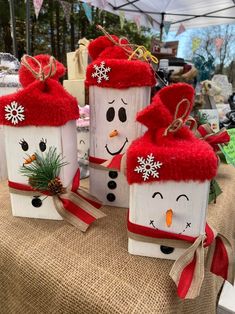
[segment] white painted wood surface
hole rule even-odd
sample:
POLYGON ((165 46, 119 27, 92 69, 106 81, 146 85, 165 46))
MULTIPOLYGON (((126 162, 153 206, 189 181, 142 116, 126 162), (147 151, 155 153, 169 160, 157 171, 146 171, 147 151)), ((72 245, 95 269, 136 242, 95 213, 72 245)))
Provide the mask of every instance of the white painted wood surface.
POLYGON ((229 282, 225 281, 220 297, 218 305, 217 314, 228 314, 235 313, 235 281, 233 287, 229 282))
MULTIPOLYGON (((3 180, 7 179, 7 168, 6 157, 5 148, 4 137, 3 126, 0 126, 0 181, 3 180)), ((0 83, 11 83, 12 81, 18 83, 20 87, 18 75, 8 75, 1 78, 0 79, 0 83)), ((0 87, 0 96, 2 96, 14 93, 18 91, 19 87, 0 87)))
POLYGON ((79 107, 80 106, 84 106, 85 104, 85 92, 84 79, 78 79, 76 80, 64 80, 63 82, 63 86, 68 93, 69 93, 77 99, 79 107))
MULTIPOLYGON (((194 237, 204 233, 205 229, 207 207, 208 201, 209 185, 209 181, 203 182, 190 181, 186 182, 180 182, 169 181, 165 182, 155 182, 139 184, 132 184, 130 188, 130 205, 129 218, 131 222, 140 225, 173 233, 187 235, 194 237), (173 213, 172 223, 169 228, 166 224, 166 212, 168 209, 172 209, 173 213), (185 195, 188 197, 183 196, 179 197, 181 195, 185 195)), ((182 254, 183 250, 175 248, 171 254, 164 254, 161 250, 159 245, 150 243, 145 243, 131 239, 128 239, 128 251, 132 254, 175 260, 182 254)))
MULTIPOLYGON (((89 87, 90 111, 91 116, 90 123, 90 155, 94 157, 108 160, 115 156, 116 153, 125 153, 131 142, 143 133, 144 127, 135 121, 137 112, 149 104, 150 100, 150 87, 135 87, 124 89, 102 88, 95 86, 89 87), (107 120, 107 116, 109 108, 113 108, 114 115, 112 119, 107 120), (119 117, 124 109, 126 113, 126 121, 121 121, 119 117), (114 137, 109 136, 113 130, 118 130, 118 135, 114 137)), ((90 192, 104 203, 107 205, 123 207, 128 207, 129 203, 129 188, 125 177, 121 174, 119 174, 117 179, 110 180, 109 172, 105 170, 98 170, 90 168, 90 192), (117 187, 113 190, 108 188, 109 181, 115 181, 117 187), (115 195, 115 200, 110 202, 107 198, 107 195, 111 193, 115 195)))
MULTIPOLYGON (((45 152, 48 151, 49 147, 57 147, 57 153, 60 153, 69 164, 63 167, 59 176, 64 186, 67 187, 71 182, 75 174, 78 167, 77 160, 77 153, 76 126, 75 121, 70 121, 63 126, 59 127, 42 127, 30 126, 15 128, 17 127, 4 126, 8 172, 10 181, 27 184, 28 179, 21 174, 19 170, 22 165, 25 158, 27 158, 27 154, 31 155, 36 152, 40 153, 39 144, 42 139, 46 140, 47 148, 45 152), (28 143, 29 147, 28 151, 23 151, 19 142, 23 139, 28 143)), ((43 200, 41 207, 37 208, 31 204, 33 197, 19 195, 17 194, 11 194, 11 198, 12 212, 14 216, 37 218, 61 220, 62 218, 57 212, 53 203, 52 197, 41 196, 40 199, 43 200)))
POLYGON ((0 181, 3 180, 7 179, 7 167, 5 151, 4 134, 3 130, 3 126, 0 126, 0 181))

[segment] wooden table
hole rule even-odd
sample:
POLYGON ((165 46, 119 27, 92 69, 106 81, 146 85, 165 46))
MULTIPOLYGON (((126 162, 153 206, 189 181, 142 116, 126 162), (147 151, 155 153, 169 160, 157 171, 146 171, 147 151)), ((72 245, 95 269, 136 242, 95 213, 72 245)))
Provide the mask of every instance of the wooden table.
MULTIPOLYGON (((104 207, 107 217, 94 223, 84 234, 62 221, 49 221, 12 217, 8 190, 6 182, 1 182, 0 187, 0 314, 55 313, 71 314, 96 313, 146 313, 175 313, 190 313, 211 314, 215 313, 217 297, 222 285, 222 280, 211 274, 206 272, 200 296, 194 300, 181 301, 177 296, 175 285, 169 276, 169 272, 173 262, 168 260, 159 260, 152 258, 133 256, 127 253, 126 209, 104 207)), ((223 190, 223 194, 217 199, 217 203, 209 206, 208 222, 232 241, 235 229, 235 169, 227 165, 221 165, 218 177, 218 181, 223 190)))

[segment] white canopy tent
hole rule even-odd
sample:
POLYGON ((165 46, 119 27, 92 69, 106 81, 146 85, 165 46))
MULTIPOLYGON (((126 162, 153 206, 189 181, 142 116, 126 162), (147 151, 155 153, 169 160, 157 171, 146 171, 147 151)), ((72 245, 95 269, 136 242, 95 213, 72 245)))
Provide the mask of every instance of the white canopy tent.
POLYGON ((235 0, 158 0, 84 0, 83 2, 91 3, 93 5, 115 14, 120 14, 120 12, 125 12, 125 17, 130 20, 134 20, 138 17, 141 25, 152 27, 162 33, 164 23, 169 22, 171 23, 171 31, 177 31, 181 22, 186 28, 199 28, 213 25, 230 24, 235 23, 235 0))

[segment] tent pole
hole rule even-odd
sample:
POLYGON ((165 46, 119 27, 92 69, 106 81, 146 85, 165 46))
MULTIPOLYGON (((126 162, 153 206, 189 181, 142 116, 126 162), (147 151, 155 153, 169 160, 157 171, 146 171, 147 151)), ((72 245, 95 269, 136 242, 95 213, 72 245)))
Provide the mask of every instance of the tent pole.
POLYGON ((17 47, 16 36, 16 30, 15 15, 14 4, 14 0, 9 0, 10 13, 11 25, 12 42, 13 44, 13 54, 17 59, 18 55, 17 47))
POLYGON ((164 19, 165 13, 161 13, 161 17, 160 32, 160 42, 162 42, 163 33, 164 23, 164 19))
POLYGON ((27 54, 29 54, 30 56, 31 52, 30 37, 30 0, 26 0, 26 50, 27 54))

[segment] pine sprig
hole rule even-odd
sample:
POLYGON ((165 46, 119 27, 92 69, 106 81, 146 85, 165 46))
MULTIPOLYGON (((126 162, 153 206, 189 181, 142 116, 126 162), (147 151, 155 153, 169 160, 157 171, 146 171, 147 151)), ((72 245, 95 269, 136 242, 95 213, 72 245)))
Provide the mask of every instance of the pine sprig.
POLYGON ((32 161, 30 164, 24 165, 21 167, 20 171, 22 175, 28 177, 29 181, 29 185, 38 190, 48 190, 49 185, 54 179, 58 178, 60 171, 62 167, 69 163, 63 161, 64 158, 56 152, 56 148, 50 147, 47 153, 43 154, 35 153, 36 157, 36 160, 32 161))

